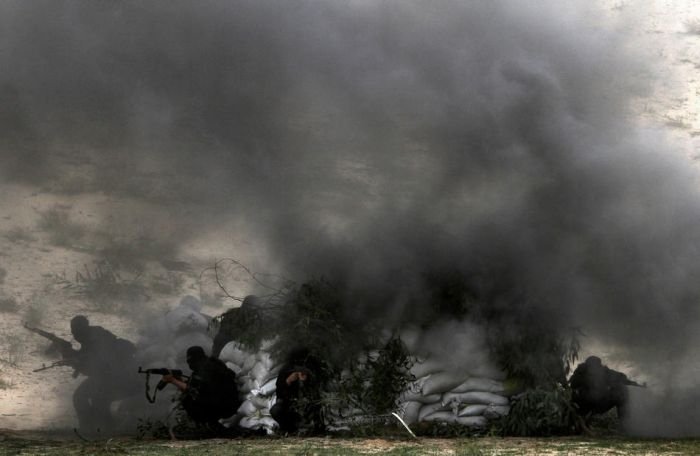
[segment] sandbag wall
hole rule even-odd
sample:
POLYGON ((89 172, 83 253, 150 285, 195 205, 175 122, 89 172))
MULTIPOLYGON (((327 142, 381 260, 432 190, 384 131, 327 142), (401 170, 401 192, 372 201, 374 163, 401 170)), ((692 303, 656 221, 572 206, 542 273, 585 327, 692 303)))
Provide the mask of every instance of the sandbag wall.
POLYGON ((264 429, 268 434, 272 434, 278 426, 276 422, 270 415, 270 410, 276 401, 275 386, 277 375, 280 369, 281 365, 274 365, 267 349, 268 343, 263 343, 261 349, 256 353, 246 350, 240 343, 233 341, 225 345, 218 358, 225 362, 228 367, 236 373, 240 398, 242 403, 236 414, 229 418, 222 420, 222 424, 228 427, 237 425, 245 429, 254 430, 264 429))
MULTIPOLYGON (((477 428, 486 426, 489 420, 499 418, 509 412, 509 401, 503 381, 467 373, 462 369, 456 370, 446 367, 437 360, 426 359, 415 363, 410 371, 416 379, 401 396, 398 413, 408 425, 420 422, 440 422, 456 424, 477 428)), ((279 427, 269 413, 276 400, 275 389, 276 378, 281 366, 274 364, 268 351, 264 348, 255 353, 250 352, 234 341, 227 344, 219 356, 237 375, 239 393, 243 402, 234 416, 222 421, 225 426, 237 425, 246 429, 256 430, 263 429, 271 435, 279 427)), ((356 409, 339 410, 328 416, 330 429, 342 429, 351 424, 363 422, 363 411, 356 409)), ((478 369, 472 369, 477 373, 484 374, 478 369)))
POLYGON ((504 383, 499 380, 471 375, 462 371, 457 372, 442 368, 439 364, 427 360, 415 364, 411 371, 417 380, 411 383, 400 399, 399 414, 407 424, 422 422, 440 422, 463 425, 476 428, 485 427, 488 421, 506 415, 509 411, 509 401, 504 383))

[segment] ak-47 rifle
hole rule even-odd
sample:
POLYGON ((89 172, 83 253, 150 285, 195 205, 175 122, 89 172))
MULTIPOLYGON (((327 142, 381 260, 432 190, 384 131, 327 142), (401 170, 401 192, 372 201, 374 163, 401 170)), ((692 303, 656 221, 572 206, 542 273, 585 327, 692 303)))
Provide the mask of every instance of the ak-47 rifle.
POLYGON ((44 364, 43 364, 41 368, 34 369, 32 372, 38 372, 61 366, 72 366, 74 360, 72 359, 63 359, 52 363, 48 365, 44 364))
MULTIPOLYGON (((47 339, 51 342, 50 350, 55 350, 61 355, 62 359, 49 365, 44 365, 40 368, 33 370, 33 372, 37 372, 60 366, 73 366, 77 361, 78 352, 72 348, 72 344, 68 340, 61 338, 54 334, 28 325, 24 323, 24 327, 28 330, 37 334, 47 339)), ((77 372, 73 374, 76 376, 77 372)))
POLYGON ((138 371, 139 374, 146 374, 145 391, 146 398, 151 403, 155 403, 157 392, 163 389, 167 386, 167 382, 160 380, 157 385, 152 397, 150 394, 150 389, 149 380, 151 374, 160 375, 172 375, 179 379, 187 379, 190 377, 183 375, 183 370, 164 368, 155 368, 143 369, 139 366, 138 371))
POLYGON ((76 350, 73 349, 71 344, 68 340, 61 338, 54 334, 28 325, 24 322, 24 327, 28 330, 37 334, 47 339, 52 343, 51 347, 57 351, 64 359, 73 358, 76 354, 76 350))
POLYGON ((630 386, 638 387, 643 388, 647 388, 647 384, 646 383, 640 384, 634 381, 628 379, 625 383, 625 385, 630 386))

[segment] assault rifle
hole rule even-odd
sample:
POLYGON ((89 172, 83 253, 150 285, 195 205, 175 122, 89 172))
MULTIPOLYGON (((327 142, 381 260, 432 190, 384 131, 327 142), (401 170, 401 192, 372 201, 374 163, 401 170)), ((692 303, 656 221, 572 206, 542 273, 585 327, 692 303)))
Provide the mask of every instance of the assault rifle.
POLYGON ((172 375, 179 379, 189 379, 189 377, 184 375, 182 370, 165 368, 155 368, 143 369, 139 366, 138 371, 139 374, 146 374, 145 391, 146 399, 151 403, 155 403, 157 392, 163 389, 167 386, 167 382, 160 380, 157 385, 152 397, 150 394, 150 387, 149 382, 151 374, 158 375, 172 375))
POLYGON ((24 323, 24 327, 28 330, 37 334, 51 341, 51 345, 50 350, 52 349, 58 352, 64 358, 71 358, 76 355, 76 351, 72 348, 72 344, 68 340, 61 338, 54 334, 28 325, 24 323))
POLYGON ((50 364, 49 365, 43 364, 41 368, 34 369, 32 372, 38 372, 61 366, 72 366, 74 361, 74 359, 63 359, 58 361, 57 361, 50 364))
MULTIPOLYGON (((57 351, 61 355, 62 359, 49 365, 44 365, 40 368, 33 370, 33 372, 38 372, 60 366, 73 366, 78 361, 77 358, 78 352, 72 348, 72 344, 68 340, 61 338, 54 334, 28 325, 25 322, 23 325, 26 329, 39 335, 47 339, 51 342, 51 345, 47 352, 57 351)), ((77 376, 77 372, 74 372, 74 377, 77 376)))
POLYGON ((626 386, 631 386, 643 388, 647 388, 647 384, 646 383, 640 384, 634 381, 628 379, 625 383, 626 386))

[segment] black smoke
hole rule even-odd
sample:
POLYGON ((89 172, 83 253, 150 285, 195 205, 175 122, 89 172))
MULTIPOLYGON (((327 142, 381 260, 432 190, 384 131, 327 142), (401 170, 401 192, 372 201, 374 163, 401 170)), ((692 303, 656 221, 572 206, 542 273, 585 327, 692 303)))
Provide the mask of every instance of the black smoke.
MULTIPOLYGON (((202 231, 235 220, 253 243, 263 244, 282 274, 299 280, 324 274, 342 282, 356 316, 377 315, 394 324, 412 315, 429 315, 430 277, 443 272, 463 277, 470 295, 505 314, 540 316, 552 327, 578 327, 653 371, 682 370, 697 325, 698 225, 700 213, 696 171, 660 135, 636 126, 629 104, 649 89, 652 64, 641 59, 640 46, 606 20, 604 11, 592 6, 540 2, 535 8, 519 2, 279 1, 131 2, 4 2, 1 7, 0 152, 3 179, 66 195, 100 193, 159 205, 159 226, 172 222, 177 244, 184 247, 202 231)), ((109 206, 102 215, 104 225, 111 223, 109 206)))

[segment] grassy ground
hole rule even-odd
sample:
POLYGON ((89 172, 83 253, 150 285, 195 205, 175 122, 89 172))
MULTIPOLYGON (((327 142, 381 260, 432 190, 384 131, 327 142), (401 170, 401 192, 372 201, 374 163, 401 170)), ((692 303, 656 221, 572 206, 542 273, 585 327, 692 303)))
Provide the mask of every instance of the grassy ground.
POLYGON ((140 440, 132 438, 119 438, 86 442, 74 436, 55 434, 24 433, 11 431, 0 432, 0 455, 155 455, 184 456, 207 455, 312 455, 316 456, 337 455, 343 456, 376 454, 401 456, 426 455, 462 455, 466 456, 497 455, 665 455, 700 454, 700 440, 694 439, 668 440, 637 440, 617 438, 557 438, 535 439, 512 438, 428 439, 413 440, 401 439, 276 438, 232 439, 217 439, 192 441, 140 440))

